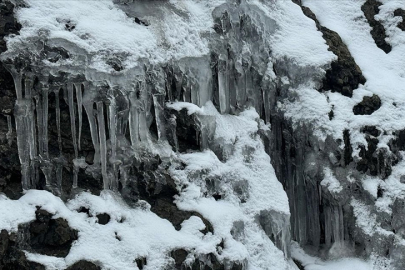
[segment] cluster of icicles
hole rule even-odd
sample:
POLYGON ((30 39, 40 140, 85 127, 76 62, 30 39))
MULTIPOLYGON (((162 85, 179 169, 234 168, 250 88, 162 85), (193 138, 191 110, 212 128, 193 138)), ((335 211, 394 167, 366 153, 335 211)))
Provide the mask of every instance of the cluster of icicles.
MULTIPOLYGON (((70 80, 66 83, 49 83, 49 76, 38 76, 17 71, 13 68, 9 68, 13 76, 17 95, 17 99, 14 112, 16 128, 18 150, 22 175, 22 188, 26 190, 37 186, 40 169, 45 177, 47 188, 56 193, 61 193, 62 185, 62 175, 63 167, 66 162, 63 156, 61 128, 60 94, 69 106, 69 112, 71 127, 72 141, 74 149, 73 172, 73 188, 78 188, 78 169, 87 167, 84 157, 80 157, 81 141, 83 118, 83 109, 86 113, 89 123, 94 151, 94 167, 101 170, 104 189, 118 190, 118 180, 122 181, 126 179, 126 167, 123 159, 117 156, 118 148, 127 141, 124 137, 129 127, 132 148, 137 147, 150 139, 148 133, 149 127, 146 119, 150 109, 147 99, 145 90, 142 82, 135 84, 135 89, 124 96, 118 96, 114 90, 108 90, 105 99, 98 98, 99 93, 106 89, 105 85, 97 86, 89 82, 70 80), (60 157, 51 157, 48 149, 49 103, 49 97, 51 93, 55 93, 56 121, 60 157), (109 143, 106 135, 108 129, 109 143), (36 85, 34 89, 34 83, 37 79, 36 85), (104 113, 106 107, 108 111, 104 113)), ((153 95, 155 113, 158 123, 162 113, 164 96, 153 95)), ((163 136, 165 130, 159 130, 159 135, 163 136)))
MULTIPOLYGON (((220 54, 214 68, 208 59, 202 60, 198 65, 200 69, 193 74, 187 67, 185 72, 171 68, 158 68, 158 75, 129 78, 124 75, 118 80, 125 81, 125 87, 118 87, 105 81, 89 82, 82 76, 74 76, 54 79, 52 75, 41 75, 19 71, 12 65, 7 66, 14 79, 17 96, 14 115, 16 127, 18 149, 21 166, 23 190, 37 187, 40 169, 45 177, 47 188, 57 194, 62 192, 62 173, 67 160, 63 157, 61 126, 60 95, 68 103, 74 153, 73 166, 73 188, 78 187, 78 173, 80 169, 101 170, 104 189, 118 190, 119 182, 125 187, 131 158, 142 146, 151 142, 149 129, 153 120, 156 124, 158 141, 167 141, 167 137, 172 138, 172 145, 177 151, 176 124, 176 117, 168 117, 164 110, 165 102, 178 100, 192 103, 201 106, 210 100, 216 100, 221 113, 232 113, 246 106, 254 106, 259 111, 263 108, 270 108, 269 99, 264 101, 265 93, 255 93, 253 85, 254 74, 249 71, 250 67, 242 70, 240 75, 233 60, 220 54), (49 96, 55 93, 56 123, 60 156, 50 156, 48 148, 49 104, 49 96), (94 164, 87 164, 84 157, 80 157, 83 115, 83 110, 87 114, 94 151, 94 164), (125 137, 129 128, 130 143, 125 137), (105 136, 108 131, 109 137, 105 136), (132 80, 132 84, 127 83, 132 80)), ((201 132, 198 143, 202 149, 208 148, 208 129, 203 127, 212 125, 209 119, 200 116, 201 132)))

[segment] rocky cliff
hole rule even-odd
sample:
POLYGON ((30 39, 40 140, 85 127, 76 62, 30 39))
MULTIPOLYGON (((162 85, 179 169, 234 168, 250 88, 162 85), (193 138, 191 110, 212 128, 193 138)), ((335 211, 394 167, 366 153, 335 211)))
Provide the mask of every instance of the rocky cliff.
POLYGON ((82 2, 25 0, 0 3, 0 48, 3 66, 0 70, 0 190, 1 222, 0 269, 291 269, 311 267, 310 255, 327 260, 355 257, 365 259, 372 269, 404 269, 404 237, 405 226, 403 153, 405 149, 404 94, 405 54, 402 3, 393 1, 356 1, 343 5, 326 1, 145 1, 102 1, 82 2))

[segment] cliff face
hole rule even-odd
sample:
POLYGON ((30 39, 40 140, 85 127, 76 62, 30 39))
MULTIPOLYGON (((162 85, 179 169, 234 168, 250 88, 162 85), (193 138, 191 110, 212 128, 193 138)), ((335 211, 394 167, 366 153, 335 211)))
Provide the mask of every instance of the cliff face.
POLYGON ((0 48, 4 68, 0 69, 0 191, 7 195, 0 202, 17 211, 4 210, 5 219, 0 224, 1 234, 8 242, 0 268, 41 269, 42 265, 59 269, 200 269, 291 269, 308 263, 306 257, 300 256, 302 248, 311 255, 327 259, 357 256, 369 260, 376 269, 403 269, 404 196, 402 156, 405 149, 402 98, 405 65, 395 60, 405 55, 404 36, 399 19, 401 4, 372 1, 342 5, 312 1, 239 1, 185 2, 149 1, 49 2, 31 0, 1 3, 0 48), (379 64, 369 63, 372 56, 379 64))

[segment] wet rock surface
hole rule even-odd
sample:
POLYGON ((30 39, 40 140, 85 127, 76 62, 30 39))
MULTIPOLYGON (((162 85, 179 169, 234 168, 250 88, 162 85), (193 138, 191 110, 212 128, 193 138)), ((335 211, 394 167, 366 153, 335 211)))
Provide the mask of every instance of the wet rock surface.
POLYGON ((376 0, 367 0, 361 8, 364 14, 372 29, 371 30, 371 34, 377 46, 386 53, 388 53, 392 50, 392 46, 386 42, 387 35, 386 34, 384 27, 381 22, 375 19, 375 15, 379 14, 379 7, 383 4, 376 0))

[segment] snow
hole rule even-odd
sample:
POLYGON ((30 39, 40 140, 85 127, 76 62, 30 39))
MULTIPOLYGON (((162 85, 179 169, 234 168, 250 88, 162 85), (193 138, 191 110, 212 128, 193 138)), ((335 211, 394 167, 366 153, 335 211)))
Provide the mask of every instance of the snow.
POLYGON ((336 58, 328 49, 326 43, 323 39, 321 33, 317 31, 314 22, 303 14, 299 6, 290 1, 261 1, 255 0, 250 2, 265 12, 266 15, 277 23, 277 28, 275 33, 270 38, 270 42, 273 52, 273 56, 277 59, 287 58, 292 61, 297 65, 306 67, 311 66, 319 67, 329 64, 331 60, 336 58))
MULTIPOLYGON (((391 136, 390 131, 404 129, 405 123, 402 119, 405 112, 405 104, 402 97, 405 91, 405 62, 401 60, 405 57, 405 51, 404 32, 395 30, 389 31, 391 41, 394 46, 392 52, 387 54, 377 47, 370 33, 370 27, 361 9, 364 0, 350 1, 328 1, 302 0, 303 4, 313 11, 322 25, 338 33, 348 48, 367 80, 364 86, 360 85, 359 89, 355 90, 352 99, 336 93, 325 92, 324 97, 318 96, 319 105, 313 102, 306 105, 312 109, 303 111, 298 115, 291 111, 290 115, 295 117, 298 122, 300 117, 311 118, 324 133, 330 134, 335 138, 341 137, 343 129, 348 129, 352 131, 358 130, 365 125, 376 126, 389 132, 385 136, 391 136), (382 100, 382 107, 371 115, 354 115, 352 111, 353 106, 362 100, 363 96, 370 96, 376 93, 382 100), (334 117, 331 121, 327 121, 325 114, 328 106, 327 101, 330 107, 334 105, 334 117)), ((388 25, 392 20, 394 7, 403 6, 403 1, 384 1, 379 17, 387 21, 386 27, 392 27, 388 25)), ((365 142, 362 134, 351 134, 352 145, 356 146, 365 142)))
POLYGON ((332 170, 330 168, 326 167, 325 166, 324 173, 324 178, 321 182, 320 184, 325 187, 331 192, 334 193, 338 193, 342 191, 343 189, 343 188, 340 184, 340 183, 333 174, 332 170))
POLYGON ((344 258, 336 260, 326 261, 322 260, 319 258, 311 256, 305 253, 305 251, 295 242, 291 245, 293 246, 292 251, 292 257, 296 260, 300 262, 305 268, 305 270, 354 270, 352 269, 361 270, 374 270, 374 269, 371 263, 357 258, 344 258))
POLYGON ((197 115, 210 115, 214 117, 217 124, 215 136, 216 140, 222 140, 233 148, 225 161, 221 161, 212 150, 182 154, 172 153, 173 164, 169 172, 175 180, 180 194, 174 199, 179 209, 199 212, 213 225, 214 233, 203 234, 199 231, 206 227, 199 217, 194 216, 183 222, 181 230, 177 232, 169 221, 160 218, 150 211, 150 206, 145 202, 140 202, 137 207, 131 208, 122 199, 119 194, 109 191, 102 191, 99 197, 86 192, 79 193, 76 197, 65 203, 59 198, 46 191, 30 190, 18 200, 11 200, 2 195, 0 199, 0 230, 17 231, 19 224, 27 223, 35 219, 35 211, 37 206, 53 214, 55 218, 65 218, 71 228, 78 230, 78 237, 66 258, 59 258, 26 252, 27 258, 45 265, 49 269, 62 269, 82 259, 95 262, 107 269, 137 269, 135 258, 147 257, 147 264, 144 269, 162 269, 173 260, 169 255, 172 250, 183 248, 194 254, 215 253, 220 260, 228 260, 247 263, 249 269, 294 269, 291 263, 285 259, 283 252, 274 245, 258 222, 258 218, 262 211, 274 211, 284 217, 280 219, 276 216, 271 217, 274 224, 288 230, 278 232, 279 234, 288 233, 289 213, 288 199, 281 184, 277 179, 260 137, 257 133, 262 122, 254 109, 248 109, 237 116, 220 115, 210 101, 198 110, 194 105, 185 103, 171 103, 171 107, 177 109, 187 108, 197 115), (213 179, 216 191, 222 195, 221 200, 215 200, 207 183, 207 179, 213 179), (107 213, 112 219, 105 225, 98 224, 96 214, 107 213), (239 228, 243 233, 237 236, 232 234, 236 224, 244 224, 239 228), (91 217, 84 213, 77 212, 82 206, 89 209, 91 217), (186 165, 184 169, 177 169, 178 161, 186 165), (218 250, 217 246, 224 240, 224 250, 218 250))
POLYGON ((55 215, 54 218, 62 217, 68 221, 70 227, 79 231, 79 239, 73 243, 70 253, 65 259, 27 253, 29 259, 46 265, 48 269, 62 269, 82 259, 101 263, 106 269, 137 269, 134 259, 143 256, 147 257, 148 263, 144 269, 161 269, 170 260, 167 254, 172 250, 180 247, 197 252, 209 253, 215 250, 216 245, 220 242, 219 238, 210 234, 204 235, 197 230, 204 226, 200 218, 193 217, 186 221, 180 231, 176 231, 170 222, 160 218, 147 209, 137 208, 133 209, 126 205, 118 195, 105 191, 99 197, 88 193, 82 193, 65 205, 59 198, 46 191, 30 190, 19 201, 14 201, 12 208, 8 207, 10 200, 2 198, 0 202, 3 217, 0 221, 0 229, 10 230, 10 219, 15 226, 35 219, 36 205, 55 215), (111 221, 105 225, 98 224, 94 216, 100 213, 108 213, 111 217, 111 221), (84 213, 75 212, 81 207, 88 207, 93 218, 84 213), (116 234, 120 237, 122 241, 116 240, 116 234))
POLYGON ((92 55, 96 54, 93 59, 92 67, 104 71, 112 71, 105 63, 105 57, 111 54, 119 55, 125 57, 124 66, 130 68, 138 65, 140 59, 147 59, 152 63, 159 63, 184 57, 205 55, 209 52, 207 39, 203 36, 213 31, 212 28, 213 22, 211 14, 214 4, 221 4, 220 0, 207 3, 203 1, 178 1, 162 2, 145 6, 145 2, 140 1, 132 6, 137 16, 148 22, 149 26, 138 24, 124 12, 123 6, 116 4, 111 0, 83 1, 62 1, 26 0, 27 7, 17 9, 17 18, 23 27, 18 36, 8 37, 7 42, 10 51, 18 50, 20 45, 28 40, 37 40, 39 35, 49 40, 68 41, 65 45, 73 45, 74 50, 86 52, 92 55), (64 27, 68 23, 75 25, 73 30, 69 31, 64 27))
MULTIPOLYGON (((237 260, 242 260, 248 256, 250 269, 285 269, 287 264, 285 260, 280 260, 283 256, 282 252, 276 248, 255 221, 263 210, 273 210, 289 217, 288 199, 281 184, 276 178, 274 170, 270 164, 270 157, 265 153, 263 144, 257 134, 258 128, 258 114, 252 109, 247 109, 238 116, 222 115, 218 113, 212 103, 208 102, 200 111, 194 110, 197 115, 213 115, 216 119, 215 139, 232 145, 232 150, 226 161, 220 161, 214 153, 210 150, 179 155, 180 162, 186 165, 184 169, 179 169, 174 165, 171 173, 177 181, 177 185, 186 187, 180 190, 180 194, 176 199, 177 206, 181 209, 191 211, 197 211, 210 221, 214 228, 215 233, 225 240, 225 249, 222 255, 237 260), (240 221, 244 222, 244 237, 238 243, 230 233, 235 223, 240 221), (222 199, 217 201, 206 195, 210 190, 206 184, 208 180, 214 181, 215 189, 222 195, 222 199), (243 151, 250 148, 248 155, 243 151)), ((170 107, 179 109, 191 107, 185 103, 173 103, 170 107)))

